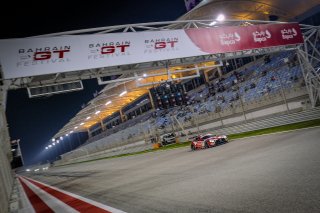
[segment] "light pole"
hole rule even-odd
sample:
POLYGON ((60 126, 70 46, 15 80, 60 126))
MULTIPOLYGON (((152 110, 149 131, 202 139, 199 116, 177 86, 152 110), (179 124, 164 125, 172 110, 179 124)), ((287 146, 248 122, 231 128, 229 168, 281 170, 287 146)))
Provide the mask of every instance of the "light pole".
POLYGON ((67 140, 64 140, 63 145, 63 153, 66 153, 68 150, 67 144, 64 143, 68 143, 67 142, 69 135, 68 133, 67 133, 64 138, 67 140))
MULTIPOLYGON (((69 134, 66 135, 67 137, 70 149, 71 152, 72 148, 70 139, 69 134)), ((73 132, 74 131, 70 131, 70 136, 73 132)))
POLYGON ((56 143, 54 141, 52 144, 52 148, 57 150, 55 151, 54 152, 54 159, 56 159, 57 154, 58 156, 58 150, 54 147, 56 147, 56 143))
POLYGON ((81 132, 77 132, 77 138, 79 146, 80 148, 81 144, 79 134, 81 132))
POLYGON ((52 145, 50 144, 44 149, 49 150, 52 148, 52 145))
POLYGON ((22 163, 24 167, 24 161, 21 149, 20 144, 20 139, 17 139, 18 149, 18 153, 20 154, 22 163))
POLYGON ((194 119, 193 117, 193 121, 196 123, 197 129, 197 134, 200 135, 200 130, 198 122, 198 114, 196 119, 194 108, 194 105, 191 105, 192 112, 194 119))
POLYGON ((62 150, 61 145, 62 141, 61 137, 59 141, 58 139, 56 142, 57 147, 58 155, 62 154, 62 150))
POLYGON ((279 78, 279 82, 281 90, 281 91, 285 105, 286 105, 287 113, 289 113, 289 108, 287 100, 283 86, 283 83, 281 78, 278 72, 278 69, 276 69, 275 72, 277 76, 278 80, 279 78))

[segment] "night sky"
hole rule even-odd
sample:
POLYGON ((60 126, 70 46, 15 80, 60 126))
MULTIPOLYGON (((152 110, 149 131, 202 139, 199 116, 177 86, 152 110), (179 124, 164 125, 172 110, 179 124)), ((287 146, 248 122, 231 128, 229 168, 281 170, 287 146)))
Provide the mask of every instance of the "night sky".
MULTIPOLYGON (((109 0, 107 1, 86 1, 85 5, 82 1, 76 1, 72 4, 67 1, 44 1, 40 2, 22 1, 21 2, 11 1, 9 7, 3 9, 9 9, 9 14, 1 13, 2 27, 0 39, 9 38, 20 38, 24 37, 65 31, 134 23, 138 23, 175 20, 186 12, 186 9, 183 0, 161 0, 157 1, 153 0, 109 0)), ((60 129, 81 109, 81 105, 92 99, 94 91, 98 91, 103 88, 97 85, 96 80, 84 80, 84 91, 62 94, 43 98, 29 99, 27 93, 27 89, 12 90, 8 92, 7 111, 7 117, 11 139, 21 139, 21 146, 24 160, 26 165, 34 164, 53 159, 58 152, 45 151, 45 147, 53 136, 60 129)), ((77 137, 73 135, 74 143, 77 143, 77 137)))

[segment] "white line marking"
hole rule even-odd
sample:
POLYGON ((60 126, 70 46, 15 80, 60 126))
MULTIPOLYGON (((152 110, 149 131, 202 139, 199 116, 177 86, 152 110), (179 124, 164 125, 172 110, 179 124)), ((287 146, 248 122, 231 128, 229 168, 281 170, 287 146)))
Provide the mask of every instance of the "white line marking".
POLYGON ((56 198, 51 195, 38 187, 30 182, 26 179, 25 178, 21 178, 22 181, 36 194, 55 212, 76 213, 80 213, 74 209, 56 198))
POLYGON ((73 197, 88 203, 90 204, 114 213, 127 213, 123 211, 104 204, 100 203, 97 202, 81 196, 75 194, 70 192, 66 191, 63 190, 38 181, 30 178, 28 177, 30 179, 38 183, 48 187, 56 190, 73 197))
POLYGON ((22 205, 22 209, 19 209, 18 212, 21 213, 36 213, 25 192, 21 184, 19 179, 17 177, 17 186, 19 191, 21 203, 22 205))

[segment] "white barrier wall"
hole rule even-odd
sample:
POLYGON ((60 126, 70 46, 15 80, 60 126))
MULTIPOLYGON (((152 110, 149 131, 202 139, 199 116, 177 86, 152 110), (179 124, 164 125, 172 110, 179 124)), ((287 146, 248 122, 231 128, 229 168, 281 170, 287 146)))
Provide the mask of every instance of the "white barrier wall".
POLYGON ((7 212, 8 210, 9 201, 12 189, 13 181, 13 177, 10 165, 10 162, 12 158, 11 151, 10 142, 7 125, 5 114, 5 105, 4 107, 5 102, 4 97, 5 99, 4 91, 3 93, 1 86, 0 88, 0 142, 0 212, 7 212))
MULTIPOLYGON (((286 112, 287 110, 285 103, 277 106, 270 107, 255 111, 245 113, 246 117, 247 120, 256 119, 270 115, 286 112)), ((223 119, 217 122, 211 123, 204 125, 200 125, 199 128, 200 132, 202 130, 212 129, 216 127, 221 126, 221 124, 225 125, 237 123, 242 121, 246 121, 245 120, 244 114, 239 116, 223 119)), ((302 109, 303 105, 302 107, 301 101, 296 101, 294 102, 290 102, 289 101, 288 106, 290 110, 298 109, 302 109)), ((194 127, 187 130, 193 132, 197 132, 197 127, 194 127)))

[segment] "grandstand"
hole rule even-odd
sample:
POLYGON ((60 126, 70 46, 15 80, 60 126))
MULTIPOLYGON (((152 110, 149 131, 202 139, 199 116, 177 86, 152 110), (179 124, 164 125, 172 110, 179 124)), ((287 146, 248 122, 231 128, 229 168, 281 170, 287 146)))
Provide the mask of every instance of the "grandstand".
MULTIPOLYGON (((189 98, 187 104, 166 109, 152 109, 152 106, 146 111, 127 121, 120 123, 112 128, 106 128, 103 132, 101 126, 97 131, 101 133, 89 138, 87 142, 82 146, 80 152, 75 151, 62 155, 62 160, 69 160, 83 154, 82 149, 86 149, 91 154, 101 152, 107 149, 133 144, 142 141, 149 144, 153 135, 159 135, 175 131, 182 133, 181 128, 174 118, 175 117, 182 125, 185 132, 192 128, 195 124, 197 119, 200 126, 214 121, 225 112, 230 111, 241 111, 245 117, 247 113, 273 107, 278 105, 285 106, 279 111, 274 111, 267 115, 261 114, 262 117, 283 113, 296 112, 311 107, 308 99, 308 95, 300 66, 294 51, 290 51, 264 56, 234 70, 226 72, 222 75, 207 82, 204 80, 186 94, 189 98)), ((195 79, 182 81, 183 88, 184 86, 195 79)), ((246 122, 251 119, 257 119, 259 116, 252 118, 246 118, 241 122, 246 122)), ((150 99, 144 99, 145 103, 150 105, 150 99)), ((119 119, 120 114, 111 119, 119 119)), ((193 129, 190 134, 197 132, 193 129)), ((239 121, 231 125, 239 124, 239 121)), ((198 78, 206 79, 202 76, 198 78)))

